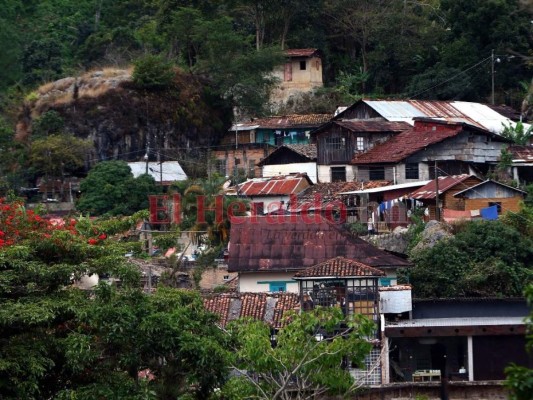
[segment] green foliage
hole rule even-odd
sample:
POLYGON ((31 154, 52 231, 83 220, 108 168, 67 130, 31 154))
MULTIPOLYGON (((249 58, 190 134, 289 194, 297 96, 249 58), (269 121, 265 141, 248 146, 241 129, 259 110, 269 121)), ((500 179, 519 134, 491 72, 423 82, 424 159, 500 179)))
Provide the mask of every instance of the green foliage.
POLYGON ((237 377, 231 378, 222 390, 224 398, 233 399, 249 398, 268 399, 280 399, 292 395, 320 396, 325 393, 342 394, 355 390, 358 385, 347 370, 339 367, 348 359, 359 366, 373 347, 367 339, 372 337, 375 327, 373 323, 361 315, 345 317, 340 308, 322 308, 318 307, 309 312, 295 313, 287 317, 288 324, 277 332, 276 346, 271 345, 271 328, 263 322, 246 320, 240 321, 228 327, 235 349, 232 360, 232 367, 243 373, 237 377), (325 339, 318 341, 315 336, 320 333, 325 339))
POLYGON ((80 184, 81 195, 76 204, 77 209, 84 213, 88 213, 92 215, 130 215, 140 210, 148 208, 148 195, 157 193, 154 179, 148 175, 142 175, 137 178, 134 178, 130 168, 125 161, 110 161, 99 163, 92 168, 87 176, 80 184))
POLYGON ((526 131, 524 124, 520 121, 513 124, 509 122, 509 126, 502 123, 503 128, 504 128, 501 134, 504 137, 511 140, 516 144, 521 145, 528 145, 533 134, 533 126, 530 126, 526 131))
POLYGON ((525 286, 533 280, 532 266, 533 254, 533 244, 530 237, 524 236, 513 228, 499 221, 476 221, 465 225, 464 230, 456 234, 453 238, 438 242, 434 247, 425 249, 418 252, 411 258, 415 265, 409 271, 409 280, 413 285, 415 295, 419 297, 499 296, 508 296, 513 297, 520 296, 525 286))
POLYGON ((138 87, 146 89, 159 89, 168 88, 172 83, 175 74, 173 68, 172 64, 162 59, 162 57, 154 55, 147 55, 137 60, 134 64, 134 69, 132 77, 134 82, 138 87))
MULTIPOLYGON (((522 366, 512 364, 505 369, 505 372, 507 377, 504 384, 510 390, 510 400, 529 400, 533 391, 533 369, 522 366)), ((529 315, 526 319, 527 329, 527 339, 526 350, 531 353, 533 350, 533 285, 529 285, 524 292, 531 310, 529 315)))
POLYGON ((32 126, 32 134, 35 136, 47 136, 51 134, 59 134, 63 133, 64 125, 64 120, 58 112, 54 110, 51 110, 44 113, 33 121, 32 126))

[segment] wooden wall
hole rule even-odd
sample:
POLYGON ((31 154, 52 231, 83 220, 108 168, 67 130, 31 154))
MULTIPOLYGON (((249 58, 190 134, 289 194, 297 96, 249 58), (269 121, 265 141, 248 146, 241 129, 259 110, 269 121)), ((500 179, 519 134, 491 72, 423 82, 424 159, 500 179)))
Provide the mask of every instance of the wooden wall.
POLYGON ((522 196, 516 196, 509 198, 491 198, 469 199, 464 199, 465 205, 465 210, 475 210, 488 207, 490 202, 501 202, 502 213, 509 211, 518 212, 520 208, 519 203, 523 200, 522 196))

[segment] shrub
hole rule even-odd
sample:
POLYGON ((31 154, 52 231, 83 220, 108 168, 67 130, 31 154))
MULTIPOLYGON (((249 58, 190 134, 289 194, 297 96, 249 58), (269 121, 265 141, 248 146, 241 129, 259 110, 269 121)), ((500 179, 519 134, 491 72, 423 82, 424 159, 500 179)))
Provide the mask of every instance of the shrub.
POLYGON ((147 89, 161 89, 169 86, 172 82, 175 75, 172 64, 164 60, 162 57, 153 55, 148 55, 139 59, 134 63, 133 82, 139 87, 147 89))

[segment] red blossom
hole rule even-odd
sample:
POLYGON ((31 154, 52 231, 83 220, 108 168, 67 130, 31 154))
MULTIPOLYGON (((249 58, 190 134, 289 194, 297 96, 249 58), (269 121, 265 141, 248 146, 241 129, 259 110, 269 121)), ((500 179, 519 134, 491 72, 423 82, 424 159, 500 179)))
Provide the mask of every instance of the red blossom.
POLYGON ((107 237, 108 236, 104 233, 101 234, 97 237, 101 240, 105 240, 107 237))
POLYGON ((93 238, 92 238, 88 240, 88 244, 90 245, 94 245, 98 244, 98 240, 93 238))

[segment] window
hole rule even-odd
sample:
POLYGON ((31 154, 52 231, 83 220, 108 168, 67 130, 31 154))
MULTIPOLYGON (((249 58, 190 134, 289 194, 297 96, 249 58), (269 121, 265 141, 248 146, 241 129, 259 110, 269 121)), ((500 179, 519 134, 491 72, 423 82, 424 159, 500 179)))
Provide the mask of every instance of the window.
POLYGON ((226 176, 227 175, 226 170, 226 161, 225 159, 221 160, 222 159, 217 159, 215 162, 215 172, 222 176, 226 176))
POLYGON ((497 210, 498 214, 501 214, 502 209, 501 202, 489 202, 488 205, 489 207, 496 206, 497 206, 497 210))
POLYGON ((306 70, 306 61, 304 60, 305 61, 300 61, 300 70, 306 70))
POLYGON ((385 169, 382 165, 381 167, 377 166, 379 167, 369 167, 369 180, 385 180, 385 169))
POLYGON ((269 291, 272 292, 286 292, 286 283, 284 282, 270 282, 269 285, 269 291))
POLYGON ((331 181, 333 182, 346 181, 346 167, 342 166, 344 167, 331 167, 331 181))
POLYGON ((224 275, 223 278, 224 281, 228 281, 229 279, 229 275, 224 275))
POLYGON ((365 146, 364 137, 357 137, 356 140, 356 148, 358 151, 362 151, 365 150, 365 146))
POLYGON ((405 166, 405 179, 419 179, 419 168, 418 163, 406 163, 405 166))
POLYGON ((341 137, 327 137, 325 140, 326 145, 327 149, 332 150, 340 150, 344 149, 345 145, 345 138, 341 137))
POLYGON ((380 278, 379 280, 380 286, 388 287, 392 285, 392 278, 391 278, 385 277, 387 278, 380 278))

